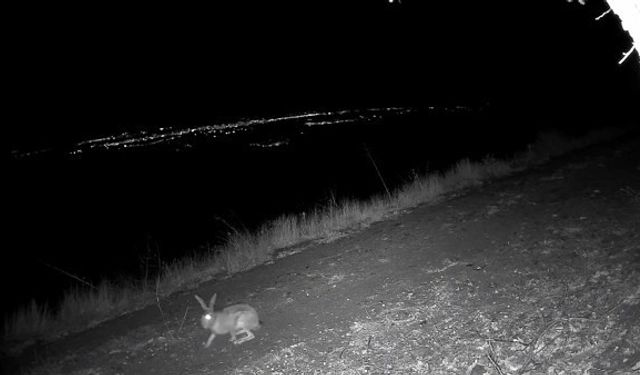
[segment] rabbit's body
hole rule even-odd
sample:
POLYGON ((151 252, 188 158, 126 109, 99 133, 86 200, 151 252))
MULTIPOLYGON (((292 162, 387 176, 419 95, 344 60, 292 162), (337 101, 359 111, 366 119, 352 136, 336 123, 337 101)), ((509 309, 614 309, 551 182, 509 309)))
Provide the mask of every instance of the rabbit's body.
POLYGON ((260 328, 260 322, 257 311, 251 306, 247 304, 238 304, 227 307, 220 311, 214 311, 213 306, 216 298, 216 294, 214 294, 208 307, 199 296, 195 296, 205 311, 201 319, 201 323, 202 327, 211 331, 211 334, 204 347, 209 347, 216 335, 231 334, 231 342, 237 345, 250 340, 255 337, 252 331, 260 328), (245 332, 246 336, 238 340, 236 336, 245 332))

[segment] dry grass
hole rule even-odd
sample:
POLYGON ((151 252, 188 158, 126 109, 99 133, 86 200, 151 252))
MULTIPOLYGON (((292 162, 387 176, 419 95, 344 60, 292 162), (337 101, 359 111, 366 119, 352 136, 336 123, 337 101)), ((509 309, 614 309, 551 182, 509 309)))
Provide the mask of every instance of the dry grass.
POLYGON ((338 237, 347 230, 367 225, 399 211, 427 202, 432 202, 445 194, 479 184, 491 178, 503 176, 526 167, 544 162, 550 158, 588 145, 609 140, 622 134, 622 130, 607 130, 590 133, 580 139, 568 139, 555 132, 543 133, 528 150, 510 160, 497 160, 489 157, 477 163, 465 158, 446 172, 415 176, 411 182, 398 188, 389 195, 377 196, 365 201, 348 200, 341 202, 331 201, 323 208, 307 213, 283 216, 265 224, 254 233, 236 231, 229 236, 225 245, 210 249, 202 254, 186 258, 164 265, 155 282, 132 282, 125 285, 105 282, 95 289, 78 289, 69 291, 65 294, 57 312, 34 302, 4 319, 4 341, 14 348, 17 341, 28 343, 30 339, 52 339, 66 332, 85 329, 97 323, 155 302, 159 298, 180 290, 188 289, 217 275, 230 274, 247 270, 271 259, 275 250, 312 240, 328 240, 338 237))

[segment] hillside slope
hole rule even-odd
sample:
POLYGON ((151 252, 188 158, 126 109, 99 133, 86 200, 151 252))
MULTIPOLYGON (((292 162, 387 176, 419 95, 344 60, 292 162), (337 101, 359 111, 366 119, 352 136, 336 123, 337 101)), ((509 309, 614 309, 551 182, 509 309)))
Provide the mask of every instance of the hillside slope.
POLYGON ((640 368, 640 139, 592 147, 519 174, 447 197, 436 204, 424 205, 328 243, 314 243, 288 250, 293 254, 227 279, 206 283, 193 291, 175 295, 155 305, 26 353, 18 364, 32 373, 101 374, 300 373, 416 373, 521 374, 579 370, 594 373, 626 373, 640 368), (256 307, 264 323, 254 340, 235 346, 225 336, 217 337, 209 349, 202 346, 208 335, 199 325, 201 310, 192 294, 208 297, 217 291, 218 307, 244 301, 256 307))

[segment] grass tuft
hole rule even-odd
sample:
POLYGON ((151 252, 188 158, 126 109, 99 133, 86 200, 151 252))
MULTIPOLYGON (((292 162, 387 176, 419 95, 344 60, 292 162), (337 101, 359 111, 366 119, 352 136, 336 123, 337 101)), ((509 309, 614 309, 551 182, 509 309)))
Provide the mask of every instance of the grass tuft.
POLYGON ((42 334, 57 318, 49 309, 47 305, 41 305, 32 299, 28 305, 18 310, 13 314, 4 318, 5 336, 22 337, 26 338, 42 334))

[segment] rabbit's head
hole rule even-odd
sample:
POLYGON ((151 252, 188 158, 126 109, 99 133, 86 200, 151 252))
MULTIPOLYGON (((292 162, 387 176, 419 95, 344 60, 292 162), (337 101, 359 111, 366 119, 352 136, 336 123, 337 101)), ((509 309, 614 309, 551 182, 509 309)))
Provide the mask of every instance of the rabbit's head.
POLYGON ((203 328, 208 329, 212 326, 216 319, 216 315, 217 315, 214 311, 214 305, 216 298, 217 294, 214 294, 211 298, 209 305, 205 304, 204 300, 200 297, 196 295, 195 297, 202 307, 204 311, 204 313, 201 318, 201 324, 203 328))

